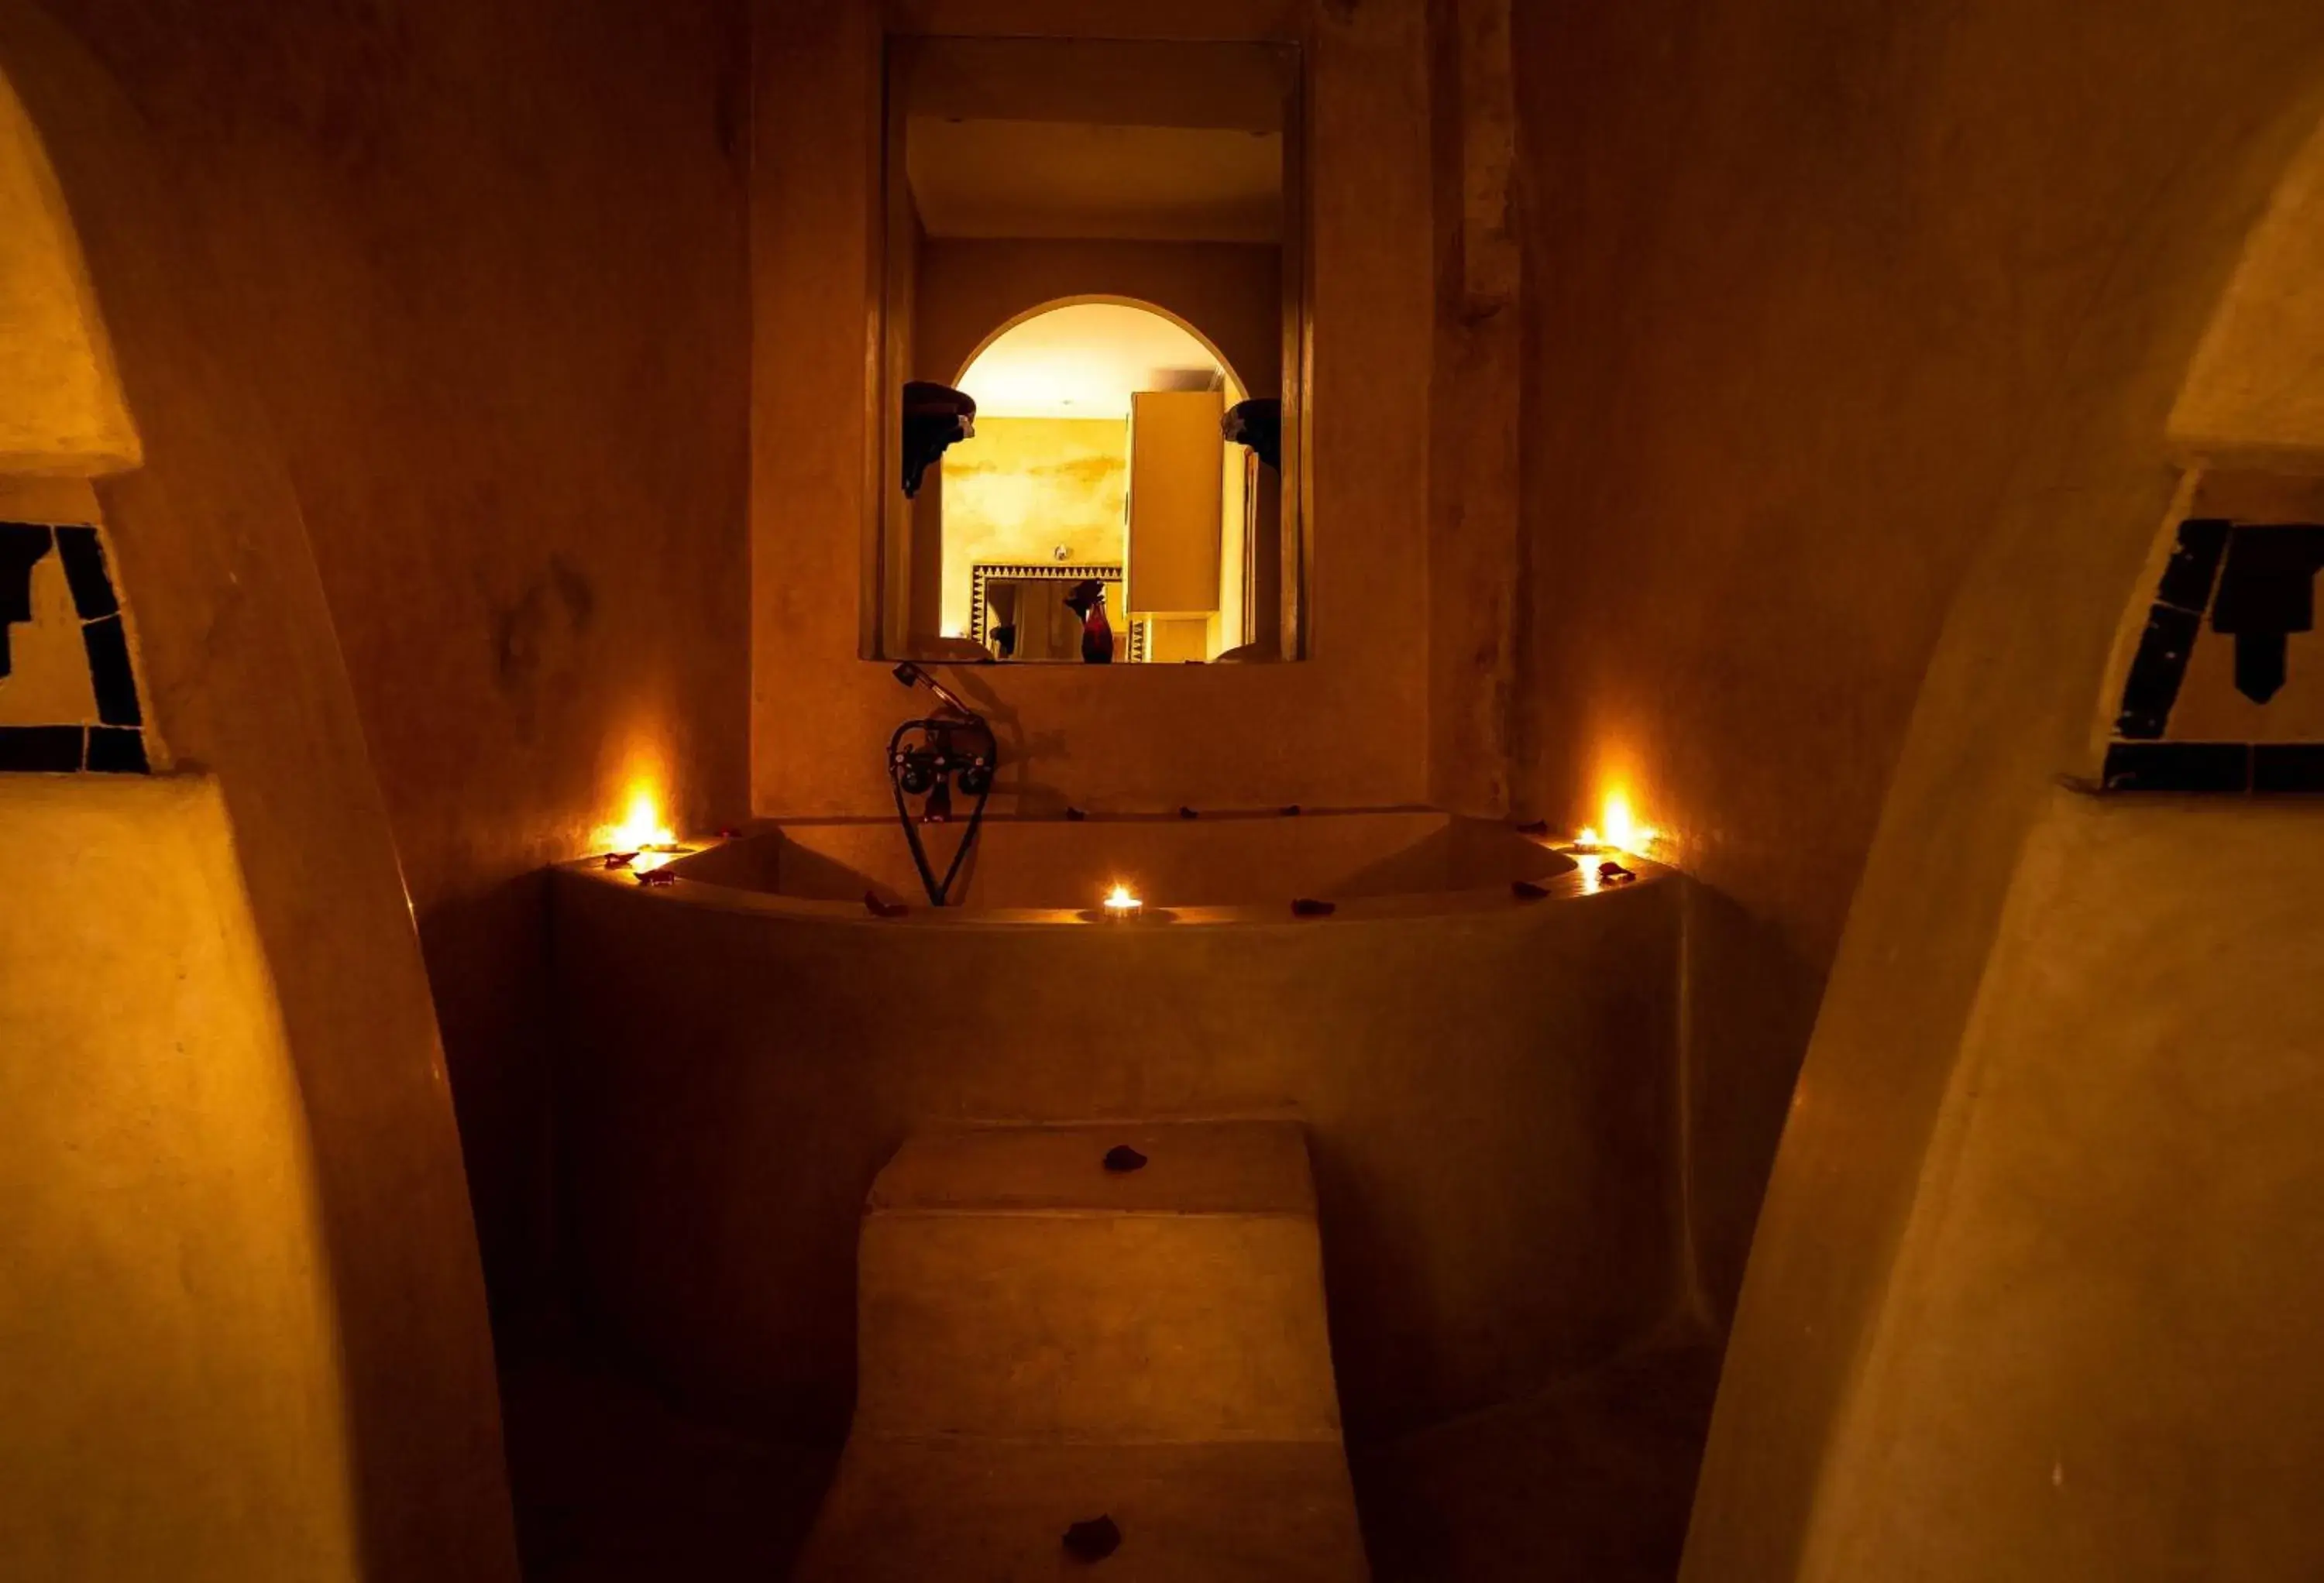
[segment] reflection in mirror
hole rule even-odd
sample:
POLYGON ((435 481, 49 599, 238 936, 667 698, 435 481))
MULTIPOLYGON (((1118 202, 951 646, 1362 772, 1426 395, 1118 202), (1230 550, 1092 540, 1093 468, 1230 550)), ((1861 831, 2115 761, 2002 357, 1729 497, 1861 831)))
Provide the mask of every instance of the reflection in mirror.
POLYGON ((1305 544, 1297 520, 1298 391, 1286 382, 1299 337, 1296 60, 1287 46, 910 37, 890 40, 885 363, 889 493, 879 540, 883 653, 936 659, 1077 663, 1199 663, 1296 657, 1305 544))
POLYGON ((979 563, 973 567, 969 636, 998 660, 1078 660, 1085 663, 1139 662, 1143 659, 1141 630, 1134 628, 1127 645, 1114 633, 1108 612, 1121 607, 1124 569, 1119 565, 1084 564, 1047 566, 979 563))

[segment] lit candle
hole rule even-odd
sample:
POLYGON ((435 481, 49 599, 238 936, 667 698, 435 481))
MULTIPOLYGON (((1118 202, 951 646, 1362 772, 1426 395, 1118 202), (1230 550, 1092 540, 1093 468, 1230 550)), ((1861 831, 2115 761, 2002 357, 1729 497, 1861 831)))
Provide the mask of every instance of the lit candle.
POLYGON ((1117 882, 1102 903, 1105 916, 1111 921, 1125 921, 1138 918, 1143 907, 1140 899, 1131 892, 1126 885, 1117 882))
POLYGON ((634 793, 623 822, 598 828, 592 843, 615 858, 625 857, 630 861, 619 865, 639 874, 655 870, 685 852, 669 828, 662 824, 656 803, 650 793, 641 788, 634 793))

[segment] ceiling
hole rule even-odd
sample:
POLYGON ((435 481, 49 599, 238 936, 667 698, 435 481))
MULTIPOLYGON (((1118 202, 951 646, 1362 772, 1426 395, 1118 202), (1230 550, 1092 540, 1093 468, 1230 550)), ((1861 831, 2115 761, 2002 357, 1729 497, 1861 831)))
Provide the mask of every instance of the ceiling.
MULTIPOLYGON (((1173 321, 1144 308, 1113 303, 1088 303, 1056 308, 1008 330, 975 358, 958 383, 978 404, 978 418, 1128 419, 1132 391, 1207 389, 1226 372, 1202 341, 1173 321)), ((1243 395, 1229 380, 1229 402, 1243 395)))
POLYGON ((1046 120, 961 119, 916 115, 908 120, 907 170, 922 225, 931 237, 954 238, 1113 239, 1154 242, 1279 243, 1282 237, 1283 138, 1279 132, 1217 127, 1099 124, 1046 120))

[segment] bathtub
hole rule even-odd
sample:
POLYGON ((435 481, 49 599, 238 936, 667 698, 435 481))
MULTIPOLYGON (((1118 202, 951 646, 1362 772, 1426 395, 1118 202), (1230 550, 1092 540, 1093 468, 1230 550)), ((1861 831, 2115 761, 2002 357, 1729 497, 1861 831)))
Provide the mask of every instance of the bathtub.
MULTIPOLYGON (((761 895, 840 904, 843 914, 866 909, 865 896, 912 908, 922 922, 939 924, 1010 915, 1023 922, 1095 921, 1102 898, 1118 883, 1132 888, 1152 916, 1214 923, 1277 916, 1295 900, 1326 901, 1333 907, 1383 903, 1434 911, 1462 897, 1508 903, 1514 881, 1539 882, 1577 873, 1575 859, 1509 826, 1420 811, 1296 814, 1278 810, 1257 814, 987 820, 968 850, 949 907, 933 908, 895 819, 798 822, 762 830, 669 863, 678 877, 761 895), (1038 916, 1093 914, 1093 919, 1038 916)), ((964 824, 924 829, 924 844, 940 875, 966 835, 964 824)))
POLYGON ((1650 864, 1619 887, 1518 831, 1423 811, 987 822, 961 907, 929 907, 893 821, 788 822, 677 860, 667 885, 581 862, 552 876, 552 943, 558 1008, 560 1247, 582 1311, 678 1393, 725 1415, 790 1431, 838 1432, 852 1402, 856 1219, 873 1174, 910 1131, 936 1124, 1148 1117, 1295 1115, 1307 1124, 1318 1185, 1339 1384, 1351 1434, 1392 1433, 1536 1391, 1651 1327, 1681 1301, 1674 1022, 1680 886, 1650 864), (1148 911, 1135 922, 1106 922, 1097 902, 1118 881, 1136 888, 1148 911))

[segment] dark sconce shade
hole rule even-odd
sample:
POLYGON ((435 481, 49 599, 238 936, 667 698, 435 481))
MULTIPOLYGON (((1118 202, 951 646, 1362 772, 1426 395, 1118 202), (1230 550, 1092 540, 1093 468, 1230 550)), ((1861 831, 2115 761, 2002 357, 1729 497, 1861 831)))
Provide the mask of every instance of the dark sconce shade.
POLYGON ((1231 443, 1241 444, 1253 451, 1268 468, 1280 473, 1281 401, 1271 398, 1245 400, 1227 411, 1222 420, 1222 435, 1231 443))
POLYGON ((962 391, 934 382, 909 382, 902 389, 902 487, 907 499, 916 499, 927 470, 953 445, 974 436, 975 400, 962 391))

